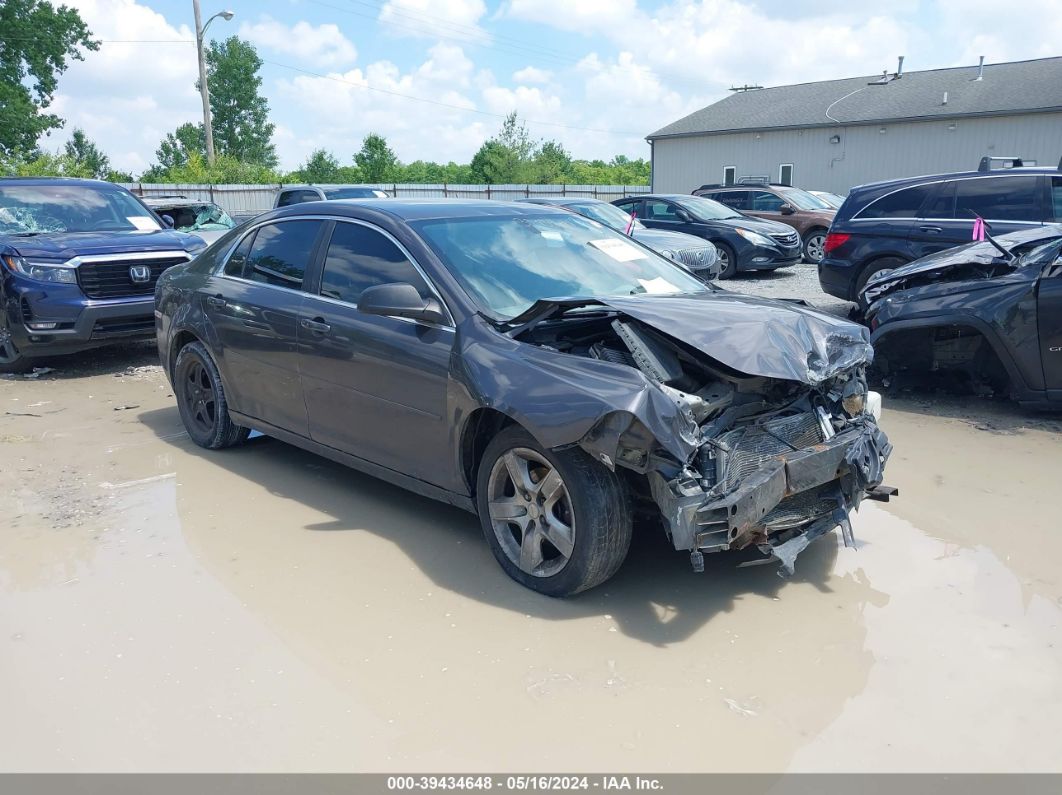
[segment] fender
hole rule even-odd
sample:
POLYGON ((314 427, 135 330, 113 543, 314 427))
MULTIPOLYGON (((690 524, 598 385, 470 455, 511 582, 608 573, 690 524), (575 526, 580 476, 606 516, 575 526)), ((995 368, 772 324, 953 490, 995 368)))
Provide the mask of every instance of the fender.
POLYGON ((871 343, 876 346, 894 332, 917 330, 926 330, 951 326, 964 326, 979 332, 988 342, 1004 367, 1011 382, 1021 401, 1042 398, 1041 391, 1032 388, 1017 367, 1008 349, 991 326, 976 316, 958 313, 951 313, 924 318, 891 321, 881 326, 871 334, 871 343))

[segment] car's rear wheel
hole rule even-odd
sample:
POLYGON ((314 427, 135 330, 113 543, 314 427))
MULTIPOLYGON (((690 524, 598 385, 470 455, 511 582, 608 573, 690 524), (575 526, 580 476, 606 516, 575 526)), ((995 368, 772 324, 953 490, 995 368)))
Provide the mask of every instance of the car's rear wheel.
POLYGON ((896 257, 886 257, 877 259, 866 265, 858 278, 855 287, 855 300, 863 310, 867 307, 860 294, 866 285, 871 279, 884 274, 901 266, 907 263, 903 260, 896 257))
POLYGON ((509 576, 526 587, 553 597, 568 596, 603 583, 618 570, 628 551, 631 538, 631 516, 628 493, 619 477, 578 448, 558 452, 545 450, 521 427, 511 426, 501 431, 486 447, 477 476, 477 503, 484 535, 496 559, 509 576))
POLYGON ((181 419, 191 439, 199 446, 210 449, 220 449, 242 443, 249 434, 249 430, 232 422, 219 372, 210 354, 200 342, 193 342, 184 346, 178 354, 174 370, 174 387, 181 419))
POLYGON ((0 373, 16 374, 29 372, 35 364, 34 360, 23 355, 17 347, 12 336, 6 311, 0 303, 0 373))
POLYGON ((737 272, 737 260, 734 250, 728 244, 716 242, 715 245, 717 249, 717 257, 720 264, 720 270, 719 279, 725 279, 732 278, 737 272))
POLYGON ((825 229, 811 229, 804 240, 804 256, 805 260, 811 263, 817 264, 824 258, 824 246, 827 233, 825 229))

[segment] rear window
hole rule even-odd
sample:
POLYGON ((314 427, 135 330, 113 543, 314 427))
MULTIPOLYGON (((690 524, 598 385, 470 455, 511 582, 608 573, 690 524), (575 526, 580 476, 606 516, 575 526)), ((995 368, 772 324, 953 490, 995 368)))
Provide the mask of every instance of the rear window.
POLYGON ((989 220, 1017 220, 1040 221, 1042 217, 1038 192, 1040 183, 1037 176, 1008 176, 970 179, 957 182, 956 189, 954 217, 958 219, 972 218, 976 215, 989 220))
POLYGON ((920 185, 899 190, 884 196, 865 207, 855 218, 862 219, 911 218, 918 217, 918 212, 922 205, 930 194, 934 185, 920 185))

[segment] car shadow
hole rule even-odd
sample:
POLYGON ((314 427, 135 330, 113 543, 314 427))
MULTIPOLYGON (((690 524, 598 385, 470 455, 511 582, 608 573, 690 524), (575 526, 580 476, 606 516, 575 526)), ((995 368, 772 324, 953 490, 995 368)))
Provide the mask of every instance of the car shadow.
MULTIPOLYGON (((206 465, 179 471, 180 489, 197 491, 178 492, 178 512, 183 500, 216 500, 214 467, 219 467, 280 499, 294 501, 329 519, 304 526, 311 533, 370 532, 394 544, 439 587, 517 613, 558 621, 608 615, 626 636, 660 647, 686 640, 718 614, 731 611, 743 599, 775 599, 787 588, 807 584, 827 593, 838 545, 832 533, 814 543, 800 556, 795 577, 781 579, 774 564, 741 568, 736 565, 750 556, 739 553, 706 555, 704 574, 692 573, 687 552, 676 552, 659 529, 647 528, 637 531, 625 564, 614 578, 602 586, 564 600, 539 595, 509 580, 495 561, 483 538, 478 519, 468 512, 419 496, 269 437, 257 437, 240 447, 222 451, 206 451, 175 431, 181 428, 176 407, 141 413, 140 420, 166 444, 200 460, 206 465)), ((185 534, 199 534, 200 528, 184 526, 185 534)), ((258 532, 287 532, 259 527, 258 532)))
POLYGON ((14 379, 25 378, 44 380, 62 380, 99 375, 116 374, 139 367, 159 365, 158 347, 153 339, 112 345, 77 353, 38 359, 33 373, 9 376, 14 379))

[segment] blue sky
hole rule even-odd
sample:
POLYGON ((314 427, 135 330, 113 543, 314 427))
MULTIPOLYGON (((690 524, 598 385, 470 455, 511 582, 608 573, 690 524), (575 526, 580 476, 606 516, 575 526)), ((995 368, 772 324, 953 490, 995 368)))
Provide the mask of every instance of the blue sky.
MULTIPOLYGON (((468 160, 509 111, 518 110, 535 138, 557 138, 578 157, 648 156, 645 134, 726 95, 729 85, 748 83, 771 85, 879 73, 905 54, 905 70, 972 64, 983 54, 989 63, 1062 54, 1062 19, 1055 0, 1012 0, 1001 14, 998 0, 860 2, 781 0, 368 0, 202 0, 204 18, 226 8, 237 13, 232 21, 215 20, 208 33, 211 38, 237 34, 252 41, 265 61, 263 90, 270 102, 282 167, 295 168, 314 148, 323 146, 348 163, 369 130, 385 135, 401 159, 468 160)), ((62 144, 74 126, 80 126, 107 151, 116 166, 138 172, 150 165, 161 137, 183 122, 200 120, 191 0, 65 0, 79 10, 103 45, 61 78, 55 108, 69 123, 41 143, 50 149, 62 144)))

